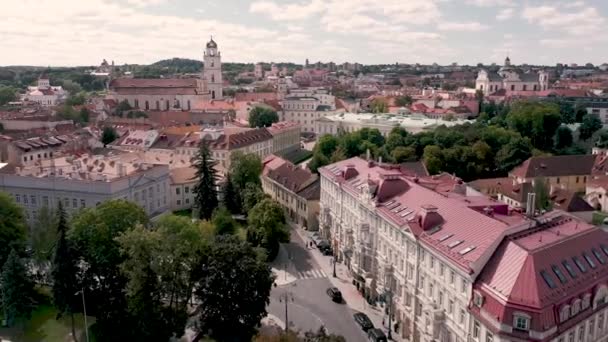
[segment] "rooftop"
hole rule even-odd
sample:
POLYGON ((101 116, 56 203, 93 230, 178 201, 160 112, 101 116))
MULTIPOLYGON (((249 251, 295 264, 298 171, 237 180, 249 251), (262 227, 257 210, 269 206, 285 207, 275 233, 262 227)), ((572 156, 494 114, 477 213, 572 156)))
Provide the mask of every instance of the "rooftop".
POLYGON ((596 159, 596 155, 563 155, 561 156, 556 156, 534 157, 528 159, 521 165, 512 170, 509 174, 522 178, 553 177, 579 175, 591 175, 596 159))

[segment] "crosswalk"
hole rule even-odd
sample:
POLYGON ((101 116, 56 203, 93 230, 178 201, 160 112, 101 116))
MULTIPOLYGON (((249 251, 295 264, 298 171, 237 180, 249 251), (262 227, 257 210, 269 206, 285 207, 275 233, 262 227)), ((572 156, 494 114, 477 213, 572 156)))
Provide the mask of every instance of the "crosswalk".
POLYGON ((311 270, 302 271, 298 271, 297 274, 298 279, 308 279, 323 278, 327 277, 326 273, 322 270, 318 269, 309 269, 311 270))

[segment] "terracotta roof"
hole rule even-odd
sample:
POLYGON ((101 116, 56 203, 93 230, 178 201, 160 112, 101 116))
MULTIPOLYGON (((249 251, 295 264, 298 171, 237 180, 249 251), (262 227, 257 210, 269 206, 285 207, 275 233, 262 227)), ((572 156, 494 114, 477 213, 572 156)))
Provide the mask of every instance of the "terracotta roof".
POLYGON ((277 122, 272 124, 271 126, 267 128, 270 133, 274 135, 287 131, 301 128, 301 126, 298 122, 288 121, 280 121, 282 122, 277 122))
POLYGON ((581 212, 594 211, 594 208, 588 203, 580 196, 574 192, 563 189, 555 189, 551 192, 550 197, 555 209, 562 210, 566 212, 581 212))
POLYGON ((196 168, 192 167, 185 167, 181 168, 177 168, 170 170, 171 184, 179 184, 190 183, 194 181, 196 170, 196 168))
POLYGON ((259 128, 229 135, 223 135, 215 141, 211 143, 211 148, 216 149, 236 149, 247 146, 264 141, 271 140, 272 136, 266 128, 259 128))
MULTIPOLYGON (((482 293, 485 297, 482 307, 484 317, 491 317, 506 325, 512 326, 514 311, 523 312, 531 316, 531 330, 542 332, 549 330, 559 324, 559 311, 563 305, 571 304, 576 299, 583 299, 586 294, 593 295, 598 285, 605 284, 608 279, 608 234, 600 229, 561 212, 558 211, 536 218, 537 224, 525 230, 506 236, 476 281, 474 288, 482 293)), ((585 310, 564 323, 575 323, 585 317, 585 310)), ((473 312, 479 319, 480 313, 478 307, 471 306, 473 312)), ((568 329, 570 325, 556 330, 556 335, 568 329)), ((550 341, 555 335, 551 335, 542 341, 550 341)), ((527 341, 530 337, 521 336, 527 341)))
POLYGON ((239 92, 235 94, 235 101, 261 102, 267 100, 277 100, 277 94, 274 92, 251 92, 243 93, 239 92))
POLYGON ((405 173, 409 175, 421 177, 425 177, 429 176, 428 170, 422 161, 417 161, 413 162, 408 162, 402 163, 400 164, 401 170, 405 173))
POLYGON ((172 95, 177 94, 194 95, 199 93, 198 88, 198 79, 140 79, 120 78, 113 80, 110 84, 110 88, 118 94, 130 94, 153 95, 172 95))
POLYGON ((527 160, 521 165, 512 170, 509 174, 523 178, 548 177, 552 177, 576 175, 591 175, 597 155, 564 155, 562 156, 534 157, 527 160))

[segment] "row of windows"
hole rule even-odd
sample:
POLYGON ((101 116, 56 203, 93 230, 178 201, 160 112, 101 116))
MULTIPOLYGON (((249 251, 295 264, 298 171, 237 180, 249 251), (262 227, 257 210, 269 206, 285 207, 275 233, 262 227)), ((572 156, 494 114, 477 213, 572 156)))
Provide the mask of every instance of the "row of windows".
MULTIPOLYGON (((39 159, 43 158, 45 159, 50 157, 51 159, 53 156, 53 152, 45 152, 43 153, 39 153, 36 155, 36 159, 40 160, 39 159)), ((34 154, 30 154, 29 156, 29 160, 32 161, 33 161, 34 154)), ((27 156, 23 156, 23 161, 26 162, 28 161, 28 156, 26 155, 27 156)))
MULTIPOLYGON (((174 99, 173 104, 173 108, 177 109, 181 109, 181 104, 179 100, 178 99, 174 99)), ((144 110, 148 110, 152 109, 148 100, 144 100, 144 110)), ((155 107, 154 109, 158 111, 161 110, 161 102, 159 101, 155 101, 155 107)), ((140 108, 139 103, 139 99, 134 99, 133 102, 133 107, 138 109, 140 108)), ((165 100, 164 106, 164 110, 169 110, 170 108, 170 100, 165 100)), ((192 109, 191 108, 191 104, 190 100, 187 100, 187 105, 185 109, 188 110, 192 109)))

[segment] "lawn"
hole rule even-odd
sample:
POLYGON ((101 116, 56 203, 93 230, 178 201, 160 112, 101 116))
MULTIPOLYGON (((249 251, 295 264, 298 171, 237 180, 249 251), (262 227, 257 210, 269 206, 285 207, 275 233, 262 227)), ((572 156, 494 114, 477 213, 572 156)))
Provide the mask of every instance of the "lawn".
MULTIPOLYGON (((15 327, 11 328, 0 328, 0 337, 5 338, 11 341, 35 342, 39 341, 58 342, 63 342, 67 340, 67 336, 71 331, 71 321, 70 316, 65 316, 56 321, 57 311, 52 305, 44 304, 37 307, 30 319, 26 322, 23 330, 15 327)), ((84 320, 82 314, 77 314, 75 318, 76 332, 83 335, 84 320)), ((87 317, 89 326, 95 321, 95 317, 87 317)))

